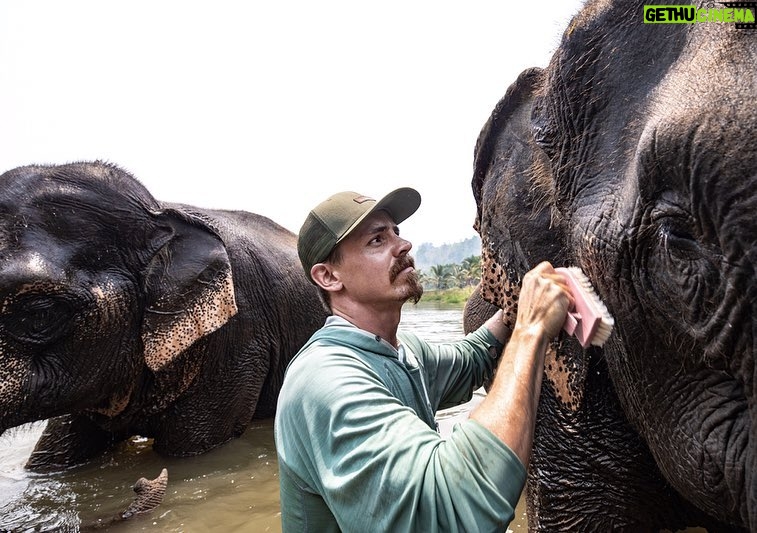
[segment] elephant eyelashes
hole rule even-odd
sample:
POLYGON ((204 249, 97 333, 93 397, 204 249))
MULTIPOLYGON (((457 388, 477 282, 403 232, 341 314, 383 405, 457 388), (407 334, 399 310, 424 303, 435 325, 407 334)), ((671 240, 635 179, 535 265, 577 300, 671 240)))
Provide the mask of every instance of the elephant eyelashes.
POLYGON ((664 249, 668 253, 672 253, 678 251, 688 255, 699 253, 699 246, 696 240, 688 231, 673 227, 661 227, 660 231, 664 249))
POLYGON ((702 255, 703 251, 699 241, 695 235, 693 219, 684 209, 676 205, 664 205, 652 211, 652 221, 658 228, 660 244, 667 254, 684 259, 694 259, 702 255))
POLYGON ((70 304, 58 299, 44 298, 35 300, 23 299, 12 306, 11 313, 3 320, 5 328, 8 334, 20 341, 43 344, 52 342, 64 335, 69 327, 72 310, 70 304))

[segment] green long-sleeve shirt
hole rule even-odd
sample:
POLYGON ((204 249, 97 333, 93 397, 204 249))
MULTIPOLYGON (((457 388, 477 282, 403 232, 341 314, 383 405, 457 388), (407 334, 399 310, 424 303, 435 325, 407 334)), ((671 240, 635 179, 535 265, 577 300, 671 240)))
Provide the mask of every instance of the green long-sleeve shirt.
POLYGON ((505 531, 525 482, 525 468, 514 453, 487 429, 471 419, 457 425, 449 437, 443 439, 435 429, 434 413, 439 409, 464 403, 491 373, 495 361, 488 352, 491 345, 499 355, 502 346, 484 326, 455 343, 429 345, 411 333, 398 333, 401 344, 399 352, 385 341, 336 317, 331 317, 289 365, 279 398, 275 423, 275 439, 279 464, 283 532, 374 531, 378 532, 505 531))

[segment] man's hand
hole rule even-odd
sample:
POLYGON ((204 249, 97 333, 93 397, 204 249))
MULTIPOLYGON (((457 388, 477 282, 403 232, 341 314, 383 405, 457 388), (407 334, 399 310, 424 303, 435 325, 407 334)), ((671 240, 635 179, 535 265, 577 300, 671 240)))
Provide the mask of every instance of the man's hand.
POLYGON ((557 273, 549 262, 542 262, 524 276, 518 302, 518 310, 515 328, 534 334, 535 333, 541 334, 546 341, 557 336, 565 322, 568 309, 575 303, 563 276, 557 273))

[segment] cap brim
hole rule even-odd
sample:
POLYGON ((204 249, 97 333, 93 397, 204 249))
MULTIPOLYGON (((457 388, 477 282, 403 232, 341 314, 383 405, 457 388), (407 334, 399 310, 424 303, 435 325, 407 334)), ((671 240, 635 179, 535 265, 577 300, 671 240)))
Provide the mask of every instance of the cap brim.
POLYGON ((416 190, 408 187, 404 187, 395 190, 389 193, 382 198, 370 209, 356 220, 336 242, 337 244, 346 238, 353 230, 359 226, 362 221, 372 213, 381 210, 387 211, 395 224, 399 224, 408 218, 417 211, 421 203, 421 196, 416 190))

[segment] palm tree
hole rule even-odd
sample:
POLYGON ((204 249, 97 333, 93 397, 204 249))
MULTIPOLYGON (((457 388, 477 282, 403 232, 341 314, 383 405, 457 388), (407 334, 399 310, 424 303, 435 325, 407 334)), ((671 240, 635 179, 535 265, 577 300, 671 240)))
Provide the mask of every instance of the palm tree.
POLYGON ((461 264, 461 268, 468 275, 466 280, 468 285, 473 286, 479 282, 481 277, 481 256, 476 256, 472 255, 464 259, 461 264))
POLYGON ((450 269, 448 275, 448 287, 452 286, 454 287, 463 288, 466 284, 468 275, 466 271, 458 264, 450 265, 450 269))
POLYGON ((435 288, 440 290, 446 288, 447 281, 448 279, 449 265, 436 265, 431 267, 431 271, 428 277, 429 280, 434 287, 435 288))

